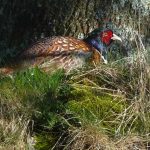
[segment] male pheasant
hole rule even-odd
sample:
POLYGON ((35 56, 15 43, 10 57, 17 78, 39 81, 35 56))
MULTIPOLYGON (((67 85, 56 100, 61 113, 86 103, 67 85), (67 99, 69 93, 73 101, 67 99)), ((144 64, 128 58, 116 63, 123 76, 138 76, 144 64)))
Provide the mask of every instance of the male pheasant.
POLYGON ((6 73, 10 73, 15 71, 19 69, 19 70, 26 67, 32 67, 37 66, 42 68, 46 70, 50 70, 52 67, 55 68, 63 68, 67 70, 70 70, 75 68, 80 67, 87 62, 92 62, 96 64, 100 63, 102 61, 107 62, 107 49, 110 44, 115 40, 120 40, 121 42, 121 38, 114 34, 112 30, 108 29, 102 31, 99 29, 97 29, 90 33, 88 37, 82 40, 77 39, 73 37, 54 36, 49 38, 45 38, 39 41, 33 45, 29 48, 20 53, 12 63, 8 66, 0 69, 1 70, 0 72, 6 73))

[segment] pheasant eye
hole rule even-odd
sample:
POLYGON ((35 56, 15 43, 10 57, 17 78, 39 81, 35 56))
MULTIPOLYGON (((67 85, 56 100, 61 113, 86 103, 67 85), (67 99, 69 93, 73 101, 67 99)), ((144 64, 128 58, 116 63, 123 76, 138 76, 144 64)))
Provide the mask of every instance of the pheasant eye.
POLYGON ((102 36, 103 37, 105 37, 109 35, 107 33, 103 33, 102 36))
POLYGON ((109 45, 111 41, 112 35, 113 37, 113 32, 111 30, 107 30, 103 32, 100 34, 100 37, 101 41, 107 45, 109 45))

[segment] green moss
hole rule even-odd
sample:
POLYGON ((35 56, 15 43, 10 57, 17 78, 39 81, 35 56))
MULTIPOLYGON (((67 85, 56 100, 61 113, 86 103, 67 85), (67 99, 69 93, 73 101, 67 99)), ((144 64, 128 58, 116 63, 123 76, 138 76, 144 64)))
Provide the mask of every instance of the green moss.
POLYGON ((116 119, 118 115, 119 114, 126 108, 126 104, 124 102, 123 103, 121 98, 117 98, 113 96, 111 96, 107 94, 102 94, 96 93, 91 90, 87 88, 83 88, 83 89, 76 88, 72 93, 73 95, 73 99, 70 100, 67 105, 67 110, 69 113, 73 113, 81 122, 83 126, 88 126, 86 125, 95 126, 100 129, 100 130, 105 128, 106 131, 113 132, 115 131, 115 127, 118 125, 119 121, 119 120, 114 121, 115 117, 116 119))
POLYGON ((56 141, 56 136, 55 138, 52 134, 48 133, 41 133, 43 134, 39 134, 35 136, 35 141, 36 141, 35 145, 35 149, 38 150, 47 150, 51 149, 54 145, 56 141))

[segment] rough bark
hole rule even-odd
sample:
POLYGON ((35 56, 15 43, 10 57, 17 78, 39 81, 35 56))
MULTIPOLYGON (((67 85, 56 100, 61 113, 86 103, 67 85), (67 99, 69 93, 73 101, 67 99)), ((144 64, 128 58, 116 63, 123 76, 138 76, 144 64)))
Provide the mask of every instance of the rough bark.
MULTIPOLYGON (((45 37, 55 35, 66 35, 78 37, 81 35, 85 35, 92 30, 97 27, 102 26, 105 28, 108 26, 114 30, 121 35, 125 42, 132 38, 131 31, 137 31, 145 37, 145 44, 149 45, 150 34, 150 30, 149 26, 150 20, 150 10, 146 9, 146 7, 150 7, 150 5, 148 2, 145 7, 143 3, 138 2, 134 1, 124 0, 119 1, 115 0, 21 0, 0 0, 0 35, 0 55, 8 58, 15 55, 19 51, 26 47, 31 43, 42 37, 45 37), (149 14, 144 15, 145 11, 149 14)), ((128 41, 125 45, 130 45, 128 41)))

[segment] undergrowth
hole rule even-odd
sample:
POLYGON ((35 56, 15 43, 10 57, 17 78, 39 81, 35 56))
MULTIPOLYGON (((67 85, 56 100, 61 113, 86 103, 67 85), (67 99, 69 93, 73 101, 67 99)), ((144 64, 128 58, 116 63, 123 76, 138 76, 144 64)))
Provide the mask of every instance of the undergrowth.
POLYGON ((105 65, 80 70, 67 75, 62 70, 58 70, 52 74, 43 72, 37 68, 26 70, 7 77, 1 76, 0 81, 0 149, 35 149, 39 150, 58 149, 94 149, 92 150, 99 149, 148 149, 150 145, 150 139, 149 135, 150 131, 150 77, 149 62, 145 59, 141 61, 138 56, 133 61, 125 59, 105 65))

